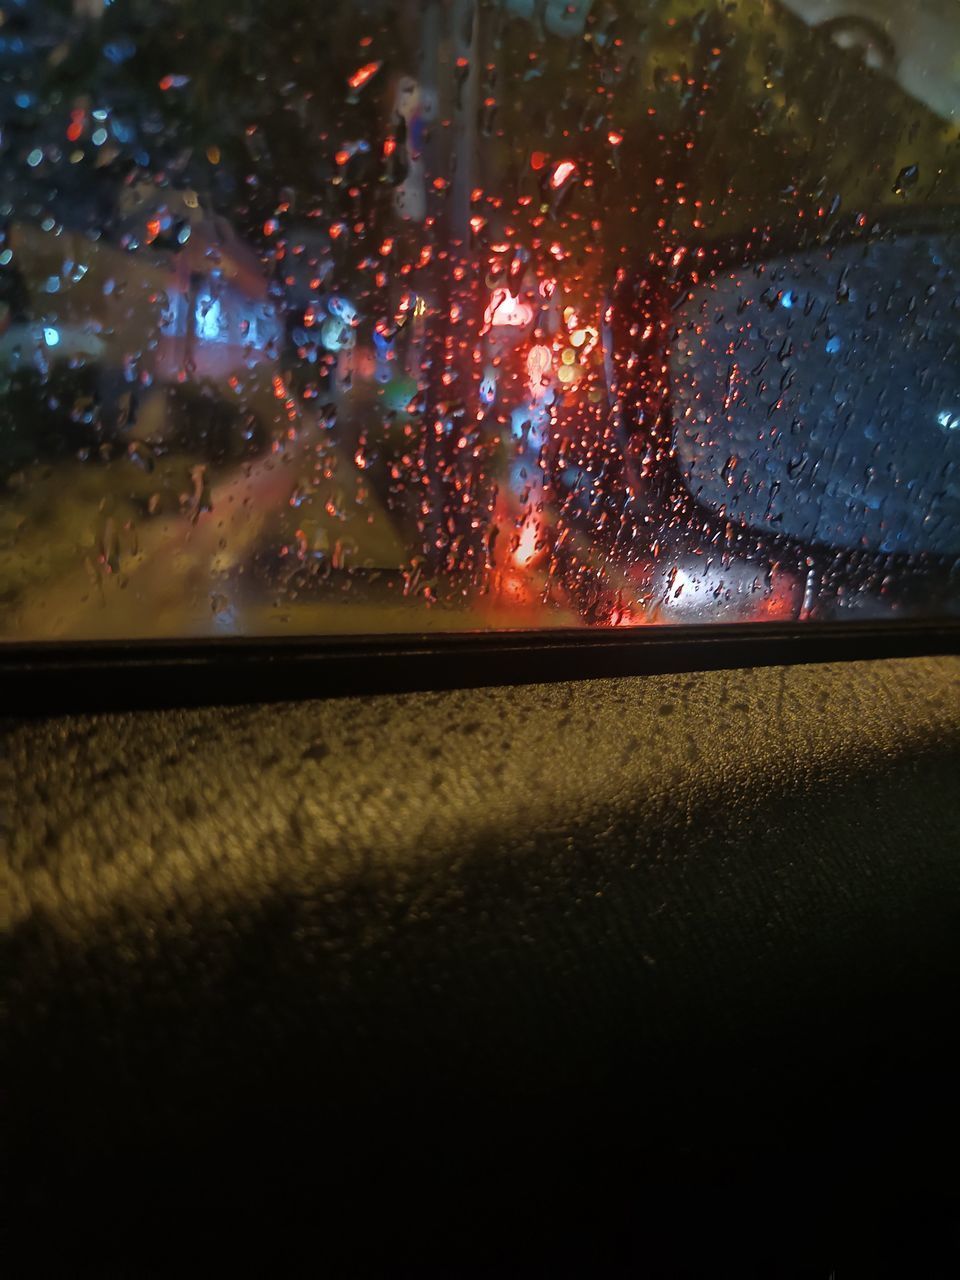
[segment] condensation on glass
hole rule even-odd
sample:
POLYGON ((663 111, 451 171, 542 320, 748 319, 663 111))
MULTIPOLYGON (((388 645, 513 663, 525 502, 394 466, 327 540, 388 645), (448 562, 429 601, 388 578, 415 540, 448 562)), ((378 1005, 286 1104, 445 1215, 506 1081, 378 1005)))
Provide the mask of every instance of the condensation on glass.
POLYGON ((0 623, 5 640, 301 634, 946 616, 960 611, 960 60, 960 5, 949 0, 387 0, 1 0, 0 13, 0 623))

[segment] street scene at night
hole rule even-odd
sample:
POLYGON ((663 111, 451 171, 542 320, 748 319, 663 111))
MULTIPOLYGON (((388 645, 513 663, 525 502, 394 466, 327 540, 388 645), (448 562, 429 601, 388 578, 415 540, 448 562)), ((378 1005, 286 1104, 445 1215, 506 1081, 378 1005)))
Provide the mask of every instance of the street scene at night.
POLYGON ((0 807, 5 1127, 12 1248, 40 1278, 320 1273, 324 1280, 939 1280, 960 1276, 956 1003, 960 961, 960 0, 0 0, 0 670, 6 674, 0 807))
POLYGON ((378 633, 956 615, 960 608, 960 219, 960 58, 960 12, 948 3, 661 0, 357 0, 347 3, 143 0, 11 0, 0 27, 0 633, 6 641, 378 633))

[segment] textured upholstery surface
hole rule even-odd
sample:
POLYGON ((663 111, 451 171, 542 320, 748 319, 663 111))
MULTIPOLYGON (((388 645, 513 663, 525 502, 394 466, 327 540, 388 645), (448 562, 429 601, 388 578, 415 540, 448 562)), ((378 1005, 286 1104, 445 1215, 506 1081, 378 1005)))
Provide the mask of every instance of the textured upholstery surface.
POLYGON ((630 1270, 662 1224, 712 1212, 712 1258, 739 1224, 770 1264, 807 1255, 825 1279, 856 1235, 863 1187, 879 1213, 916 1192, 932 1207, 927 1242, 950 1243, 954 1185, 938 1169, 956 1138, 956 1022, 960 953, 960 658, 926 658, 213 709, 5 722, 6 929, 10 1127, 21 1221, 60 1221, 79 1257, 153 1226, 164 1241, 185 1218, 209 1231, 246 1198, 328 1244, 361 1202, 391 1227, 381 1252, 413 1263, 501 1259, 499 1232, 523 1224, 543 1262, 570 1231, 569 1252, 630 1270), (405 1237, 415 1203, 434 1225, 405 1237), (481 1228, 469 1205, 487 1204, 481 1228))

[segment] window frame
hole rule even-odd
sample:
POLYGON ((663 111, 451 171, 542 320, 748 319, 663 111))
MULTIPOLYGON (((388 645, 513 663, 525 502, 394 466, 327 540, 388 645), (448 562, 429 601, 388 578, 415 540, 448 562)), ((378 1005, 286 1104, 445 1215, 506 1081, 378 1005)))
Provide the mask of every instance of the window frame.
POLYGON ((0 689, 6 714, 46 715, 193 706, 242 704, 445 689, 528 684, 641 675, 960 653, 960 619, 667 625, 342 637, 237 638, 153 641, 4 643, 0 648, 0 689))

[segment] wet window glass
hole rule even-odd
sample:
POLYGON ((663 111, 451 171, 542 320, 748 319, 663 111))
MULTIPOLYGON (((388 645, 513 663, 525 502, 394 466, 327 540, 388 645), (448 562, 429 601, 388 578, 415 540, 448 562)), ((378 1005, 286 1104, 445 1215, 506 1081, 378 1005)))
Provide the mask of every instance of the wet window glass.
POLYGON ((5 640, 289 635, 957 616, 960 606, 960 10, 957 0, 188 0, 0 0, 0 633, 5 640))

